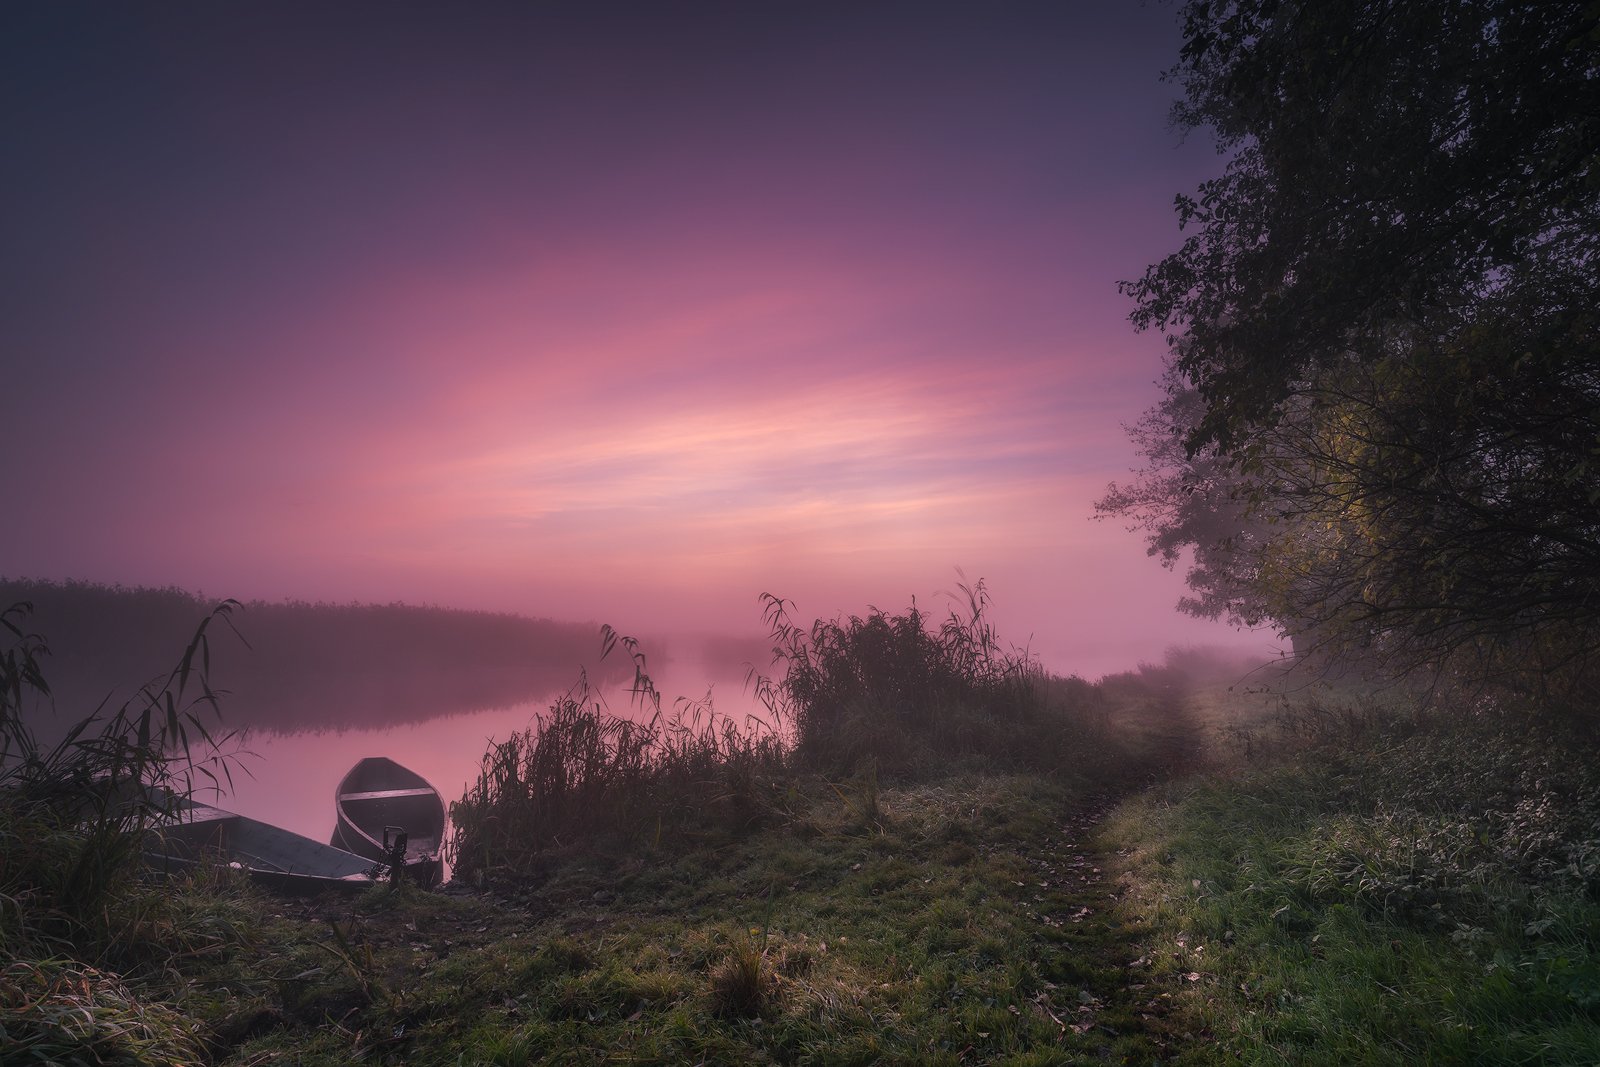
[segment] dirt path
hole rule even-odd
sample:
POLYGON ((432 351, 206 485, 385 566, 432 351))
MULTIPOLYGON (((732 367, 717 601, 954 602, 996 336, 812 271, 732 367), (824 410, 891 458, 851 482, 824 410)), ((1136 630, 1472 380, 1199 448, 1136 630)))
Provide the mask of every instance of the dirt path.
POLYGON ((1169 1063, 1185 1046, 1204 1037, 1176 1008, 1176 994, 1189 974, 1155 966, 1159 950, 1151 944, 1150 931, 1123 904, 1117 857, 1104 846, 1101 823, 1125 796, 1155 782, 1185 775, 1198 767, 1203 750, 1200 732, 1183 691, 1174 687, 1130 712, 1142 719, 1150 741, 1148 755, 1120 789, 1093 796, 1063 818, 1058 842, 1047 848, 1028 849, 1020 855, 1038 876, 1042 921, 1064 932, 1062 976, 1072 978, 1081 987, 1062 1022, 1079 1035, 1101 1039, 1097 1051, 1111 1063, 1169 1063))

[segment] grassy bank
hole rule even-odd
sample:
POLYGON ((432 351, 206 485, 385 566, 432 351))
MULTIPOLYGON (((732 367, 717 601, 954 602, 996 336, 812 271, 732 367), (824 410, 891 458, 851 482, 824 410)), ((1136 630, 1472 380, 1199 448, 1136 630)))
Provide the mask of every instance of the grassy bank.
MULTIPOLYGON (((884 782, 863 775, 794 777, 780 818, 763 827, 559 851, 528 877, 460 896, 378 887, 355 901, 284 902, 223 881, 179 893, 191 928, 210 931, 177 965, 94 979, 97 1002, 134 1004, 153 1034, 165 1023, 211 1063, 1191 1063, 1594 1063, 1600 1048, 1596 971, 1595 782, 1588 739, 1499 722, 1396 723, 1373 718, 1336 744, 1281 744, 1249 766, 1213 766, 1115 800, 1096 775, 970 769, 884 782)), ((1136 760, 1124 769, 1157 774, 1195 741, 1163 687, 1129 688, 1117 709, 1136 760)), ((78 974, 55 989, 89 989, 78 974)))
POLYGON ((1274 1064, 1600 1064, 1600 760, 1593 737, 1508 714, 1420 718, 1389 713, 1332 714, 1322 706, 1289 721, 1299 738, 1255 739, 1256 759, 1241 767, 1161 786, 1122 806, 1103 831, 1103 844, 1121 852, 1130 905, 1153 931, 1150 958, 1154 971, 1187 976, 1184 1000, 1217 1040, 1217 1061, 1274 1064))
MULTIPOLYGON (((1347 703, 1240 687, 1241 667, 1184 656, 1092 683, 1044 676, 1024 655, 1000 653, 982 621, 980 585, 970 613, 931 627, 916 611, 792 627, 773 604, 784 675, 764 689, 780 728, 728 722, 693 704, 634 722, 611 719, 577 689, 524 732, 489 747, 478 783, 455 805, 457 885, 447 894, 381 883, 357 898, 271 899, 227 869, 164 883, 140 875, 136 845, 155 813, 92 806, 104 774, 172 780, 195 765, 160 737, 172 693, 173 727, 200 729, 212 703, 202 630, 165 687, 60 749, 41 751, 10 715, 6 745, 33 757, 0 765, 0 1062, 111 1064, 581 1064, 1600 1063, 1600 761, 1593 736, 1507 711, 1419 715, 1403 701, 1347 703), (199 708, 182 712, 186 683, 199 708)), ((39 678, 39 644, 7 615, 6 710, 39 678)))
POLYGON ((354 904, 271 905, 259 934, 224 961, 189 976, 188 1005, 219 1039, 212 1053, 223 1063, 716 1063, 903 1064, 1151 1062, 1176 1038, 1161 983, 1128 977, 1137 935, 1108 916, 1104 861, 1085 841, 1085 800, 1075 784, 1026 775, 970 774, 880 791, 876 818, 863 818, 857 783, 804 783, 792 821, 716 848, 569 857, 538 888, 502 896, 375 892, 354 904))
MULTIPOLYGON (((766 692, 798 725, 781 739, 696 713, 623 726, 577 698, 561 701, 526 733, 490 748, 478 787, 459 803, 458 869, 474 888, 447 895, 382 884, 355 900, 275 901, 223 870, 186 882, 148 883, 126 864, 130 852, 74 836, 72 817, 58 826, 76 852, 55 854, 29 881, 1 871, 0 1017, 6 1062, 159 1063, 996 1063, 1149 1062, 1184 1033, 1170 1018, 1173 994, 1130 970, 1139 940, 1115 914, 1104 859, 1087 840, 1089 821, 1116 784, 1166 767, 1185 730, 1161 686, 1130 687, 1112 707, 1087 683, 1047 678, 1022 659, 999 655, 977 617, 926 630, 920 617, 872 615, 788 632, 789 671, 766 692), (116 874, 89 908, 71 898, 74 872, 86 857, 116 874)), ((7 820, 23 810, 15 787, 5 792, 7 820)))

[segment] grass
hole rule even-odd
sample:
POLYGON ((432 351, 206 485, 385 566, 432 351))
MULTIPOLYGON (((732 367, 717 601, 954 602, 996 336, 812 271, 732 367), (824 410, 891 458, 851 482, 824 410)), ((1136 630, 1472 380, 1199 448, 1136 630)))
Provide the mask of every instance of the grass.
POLYGON ((197 1062, 203 1054, 199 1023, 161 1002, 143 999, 116 975, 83 965, 55 960, 13 960, 0 967, 0 1016, 4 1021, 0 1036, 6 1044, 0 1055, 6 1062, 179 1065, 197 1062))
POLYGON ((356 904, 255 902, 263 910, 264 936, 226 962, 188 973, 190 1004, 206 1025, 218 1063, 383 1063, 1048 1063, 1151 1062, 1182 1036, 1169 1008, 1173 991, 1129 968, 1137 935, 1110 911, 1105 859, 1086 842, 1084 782, 1045 780, 1036 775, 963 773, 933 781, 882 787, 875 824, 818 778, 801 783, 791 824, 746 833, 720 847, 647 854, 568 853, 537 890, 523 894, 453 896, 379 887, 356 904), (338 924, 340 954, 327 950, 329 919, 338 924))
POLYGON ((1116 906, 1108 858, 1089 839, 1110 782, 1099 769, 1159 765, 1183 727, 1163 719, 1163 701, 1145 700, 1125 717, 1112 756, 1059 761, 1051 774, 1005 765, 992 754, 967 753, 936 773, 883 775, 870 755, 845 775, 809 769, 786 748, 764 820, 638 818, 682 795, 695 745, 646 743, 660 721, 628 730, 607 724, 592 705, 564 702, 518 744, 514 767, 503 748, 491 749, 485 771, 552 785, 505 809, 513 818, 579 810, 588 823, 553 816, 539 845, 477 868, 491 892, 452 896, 381 886, 353 906, 329 902, 277 905, 255 897, 262 935, 227 958, 184 971, 188 1001, 219 1063, 601 1063, 1007 1064, 1146 1063, 1174 1055, 1195 1027, 1174 1009, 1182 977, 1147 974, 1139 958, 1142 932, 1116 906), (560 838, 581 826, 583 846, 560 838))
POLYGON ((1155 931, 1157 968, 1194 976, 1185 1000, 1217 1037, 1221 1061, 1269 1064, 1393 1063, 1592 1064, 1600 1061, 1600 766, 1593 737, 1515 717, 1336 715, 1314 707, 1313 744, 1239 772, 1165 785, 1124 806, 1106 828, 1105 845, 1123 850, 1131 903, 1155 931))
MULTIPOLYGON (((781 992, 780 979, 768 957, 766 932, 758 939, 754 934, 737 936, 730 945, 724 958, 710 971, 709 978, 712 1012, 718 1016, 755 1018, 774 1009, 781 992)), ((810 953, 801 953, 796 958, 805 960, 803 966, 788 968, 797 973, 809 973, 812 960, 810 953)))

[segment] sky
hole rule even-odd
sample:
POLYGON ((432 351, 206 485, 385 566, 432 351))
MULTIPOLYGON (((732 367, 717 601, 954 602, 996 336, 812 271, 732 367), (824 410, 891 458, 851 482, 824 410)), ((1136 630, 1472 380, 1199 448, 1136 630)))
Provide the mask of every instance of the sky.
POLYGON ((1182 576, 1162 570, 1121 522, 1092 519, 1093 501, 1138 461, 1122 427, 1156 399, 1164 341, 1132 331, 1117 285, 1177 246, 1173 198, 1221 169, 1210 141, 1169 128, 1177 10, 1165 2, 1044 3, 144 4, 15 3, 0 9, 0 375, 9 505, 0 530, 0 575, 180 587, 244 599, 407 601, 613 623, 625 632, 760 631, 760 593, 786 596, 804 618, 919 605, 941 614, 960 576, 987 581, 1001 637, 1030 646, 1050 669, 1094 675, 1158 657, 1171 644, 1219 643, 1271 651, 1271 639, 1176 614, 1182 576))

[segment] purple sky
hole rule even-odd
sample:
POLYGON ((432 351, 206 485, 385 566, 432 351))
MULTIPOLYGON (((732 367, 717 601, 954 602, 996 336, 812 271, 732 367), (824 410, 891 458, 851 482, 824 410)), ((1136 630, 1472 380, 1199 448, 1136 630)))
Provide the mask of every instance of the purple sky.
POLYGON ((561 14, 530 4, 9 4, 0 16, 0 89, 8 146, 0 178, 0 321, 11 500, 0 534, 0 575, 184 586, 218 596, 419 601, 612 622, 624 630, 759 629, 759 592, 787 595, 806 617, 919 603, 940 611, 958 567, 989 582, 1002 635, 1031 643, 1050 667, 1096 674, 1157 656, 1170 643, 1227 642, 1267 650, 1271 641, 1176 615, 1180 581, 1146 558, 1139 537, 1089 518, 1094 498, 1136 460, 1120 428, 1155 399, 1162 340, 1132 333, 1116 285, 1178 242, 1171 202, 1221 165, 1204 140, 1181 143, 1166 123, 1178 39, 1172 5, 1062 2, 1033 4, 585 3, 561 14))

